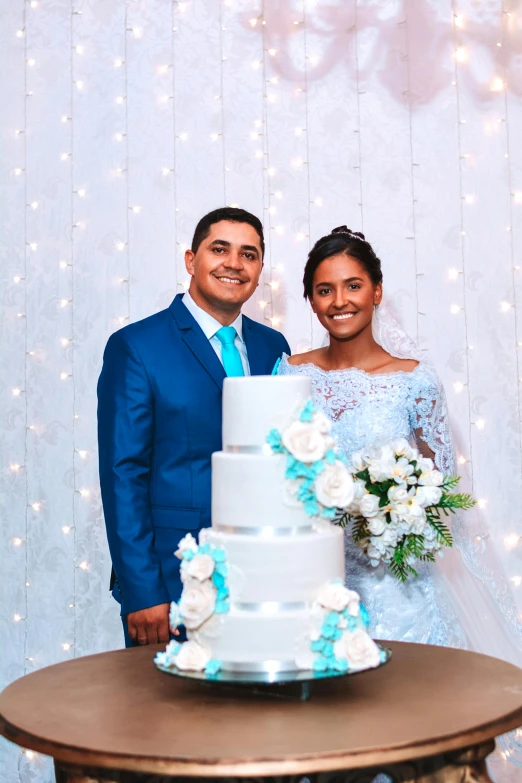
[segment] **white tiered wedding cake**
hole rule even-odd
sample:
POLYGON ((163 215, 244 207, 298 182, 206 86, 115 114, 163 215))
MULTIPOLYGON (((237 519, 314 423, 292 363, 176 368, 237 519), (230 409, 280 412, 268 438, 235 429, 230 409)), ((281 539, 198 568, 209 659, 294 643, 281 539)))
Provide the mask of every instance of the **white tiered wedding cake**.
POLYGON ((375 667, 381 662, 379 649, 367 634, 368 618, 357 593, 344 587, 344 545, 342 529, 312 513, 297 492, 297 482, 289 479, 289 465, 307 467, 288 454, 280 453, 268 442, 286 433, 298 443, 305 443, 330 462, 335 459, 326 419, 311 408, 311 381, 301 376, 226 378, 223 396, 223 451, 212 455, 212 527, 200 532, 199 543, 189 534, 180 543, 176 555, 181 559, 182 597, 171 608, 171 630, 184 623, 189 641, 180 645, 173 639, 165 652, 156 655, 158 665, 181 670, 204 671, 211 677, 222 671, 245 672, 277 672, 303 670, 342 672, 375 667))

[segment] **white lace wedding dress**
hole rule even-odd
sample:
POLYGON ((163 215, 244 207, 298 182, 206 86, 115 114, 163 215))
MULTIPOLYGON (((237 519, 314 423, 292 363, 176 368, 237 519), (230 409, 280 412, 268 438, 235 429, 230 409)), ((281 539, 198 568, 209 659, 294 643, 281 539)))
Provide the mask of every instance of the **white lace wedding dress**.
MULTIPOLYGON (((325 371, 312 364, 291 365, 284 355, 278 368, 278 374, 301 374, 311 377, 315 403, 333 422, 332 433, 348 459, 354 452, 398 438, 416 441, 417 447, 427 456, 434 455, 437 468, 445 474, 454 474, 453 454, 450 437, 446 424, 444 391, 430 366, 419 364, 414 371, 371 375, 356 369, 325 371)), ((348 585, 359 593, 370 614, 372 635, 376 638, 434 644, 456 647, 467 647, 466 638, 451 604, 432 578, 429 564, 421 564, 418 570, 419 576, 403 585, 381 565, 375 569, 347 534, 346 580, 348 585)))

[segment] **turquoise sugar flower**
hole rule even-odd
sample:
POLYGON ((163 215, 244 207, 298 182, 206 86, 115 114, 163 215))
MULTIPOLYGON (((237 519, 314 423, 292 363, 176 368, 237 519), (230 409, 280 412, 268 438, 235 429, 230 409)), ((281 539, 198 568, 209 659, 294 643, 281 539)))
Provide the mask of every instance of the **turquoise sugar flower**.
POLYGON ((224 614, 228 612, 229 610, 229 602, 226 600, 217 600, 215 605, 215 609, 214 610, 215 614, 224 614))
POLYGON ((360 604, 360 616, 363 623, 366 628, 369 628, 370 624, 370 619, 369 614, 366 608, 363 604, 360 604))
POLYGON ((313 663, 313 670, 316 672, 326 672, 328 668, 328 665, 326 660, 324 657, 320 656, 313 663))
POLYGON ((195 555, 199 553, 199 550, 195 551, 191 549, 186 549, 182 554, 183 560, 188 561, 192 560, 195 556, 195 555))
POLYGON ((335 627, 330 626, 326 624, 324 624, 322 630, 322 636, 327 640, 333 640, 335 635, 335 627))
POLYGON ((282 437, 280 432, 276 429, 272 429, 265 440, 272 450, 276 452, 280 452, 284 450, 282 443, 282 437))
POLYGON ((208 543, 204 543, 198 547, 198 554, 202 554, 211 555, 212 549, 211 545, 208 543))
POLYGON ((331 449, 326 452, 324 459, 329 465, 333 464, 337 461, 337 457, 335 453, 335 452, 331 449))
POLYGON ((228 574, 228 567, 226 564, 222 563, 218 563, 215 568, 215 573, 220 574, 222 577, 226 578, 228 574))
POLYGON ((346 673, 347 672, 349 667, 348 663, 345 659, 341 659, 337 658, 334 665, 335 670, 342 673, 346 673))
POLYGON ((212 581, 215 586, 218 590, 224 587, 225 583, 225 578, 219 573, 215 571, 212 576, 212 581))
POLYGON ((317 411, 312 401, 308 400, 302 410, 299 418, 301 422, 311 422, 313 419, 313 414, 317 411))
POLYGON ((229 596, 229 588, 225 586, 220 588, 219 588, 217 592, 217 599, 218 601, 222 601, 226 600, 229 596))
POLYGON ((324 647, 325 641, 322 637, 317 640, 315 640, 311 642, 311 648, 312 652, 322 653, 324 647))
POLYGON ((207 664, 205 668, 205 674, 208 676, 214 676, 220 672, 222 665, 220 661, 216 659, 211 659, 207 664))
POLYGON ((328 659, 332 657, 334 653, 334 649, 333 644, 331 641, 326 641, 323 646, 322 655, 323 653, 324 657, 328 659))
POLYGON ((226 559, 226 555, 224 549, 220 548, 213 548, 211 555, 214 560, 216 564, 224 564, 226 559))
POLYGON ((307 515, 311 517, 317 516, 319 513, 319 503, 315 500, 308 500, 304 505, 304 509, 307 515))
POLYGON ((321 517, 328 520, 334 519, 337 515, 337 509, 333 507, 324 507, 321 511, 321 517))
POLYGON ((331 611, 333 612, 329 612, 325 619, 325 625, 336 627, 339 624, 340 616, 338 612, 331 611))

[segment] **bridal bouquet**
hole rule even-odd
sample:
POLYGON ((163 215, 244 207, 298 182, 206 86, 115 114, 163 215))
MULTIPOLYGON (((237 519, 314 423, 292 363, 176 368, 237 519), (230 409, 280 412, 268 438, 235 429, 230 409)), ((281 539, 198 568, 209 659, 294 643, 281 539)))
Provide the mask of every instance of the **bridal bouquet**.
POLYGON ((351 469, 355 482, 355 495, 351 504, 340 512, 334 521, 344 527, 351 524, 353 539, 369 558, 372 565, 386 564, 396 578, 403 582, 410 576, 418 576, 413 565, 418 561, 434 562, 436 554, 453 545, 451 533, 443 518, 459 509, 465 510, 475 506, 475 501, 470 495, 453 492, 460 479, 456 476, 444 476, 434 468, 433 461, 424 457, 405 440, 398 440, 369 454, 354 453, 351 469))

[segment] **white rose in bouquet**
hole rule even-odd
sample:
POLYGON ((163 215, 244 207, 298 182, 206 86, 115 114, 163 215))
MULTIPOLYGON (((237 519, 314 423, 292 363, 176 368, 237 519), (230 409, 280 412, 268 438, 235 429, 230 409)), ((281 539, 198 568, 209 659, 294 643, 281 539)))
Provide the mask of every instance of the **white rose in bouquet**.
POLYGON ((351 459, 352 465, 356 472, 359 472, 364 470, 366 466, 365 460, 361 452, 354 452, 351 459))
POLYGON ((380 651, 376 644, 370 637, 367 632, 361 629, 358 629, 352 632, 347 631, 343 633, 341 639, 336 642, 334 647, 334 651, 337 657, 346 659, 351 670, 360 670, 379 666, 380 662, 380 651))
POLYGON ((203 671, 211 659, 211 654, 209 649, 194 641, 187 641, 181 645, 178 652, 175 657, 174 662, 177 668, 182 671, 203 671))
POLYGON ((327 507, 344 508, 351 504, 353 500, 355 492, 355 488, 353 478, 344 464, 338 460, 334 464, 328 465, 318 477, 315 483, 315 489, 317 500, 323 505, 327 507))
POLYGON ((210 555, 202 554, 197 555, 188 562, 186 569, 188 576, 192 577, 202 582, 210 578, 214 572, 215 564, 213 559, 210 555))
POLYGON ((404 504, 408 501, 409 495, 408 491, 405 487, 401 486, 394 486, 389 489, 388 494, 388 498, 391 504, 404 504))
POLYGON ((425 508, 439 503, 443 495, 442 489, 438 486, 426 486, 421 486, 417 488, 416 497, 417 502, 425 508))
POLYGON ((356 602, 358 607, 360 599, 358 594, 354 591, 347 589, 343 584, 335 582, 327 585, 321 589, 317 597, 317 601, 321 606, 330 611, 340 612, 356 602))
POLYGON ((406 458, 402 457, 394 464, 392 471, 392 478, 401 486, 406 486, 407 484, 416 483, 417 479, 414 475, 414 467, 406 458))
POLYGON ((399 535, 397 528, 390 525, 386 525, 386 528, 382 534, 382 540, 385 545, 387 549, 392 549, 396 547, 398 541, 399 535))
POLYGON ((375 536, 379 536, 382 535, 388 526, 385 519, 382 515, 379 515, 368 519, 368 528, 371 534, 375 536))
POLYGON ((194 630, 200 627, 205 621, 211 617, 214 611, 216 600, 216 590, 210 581, 201 582, 191 579, 185 582, 179 605, 181 616, 186 627, 190 630, 194 630))
POLYGON ((369 460, 368 467, 369 474, 372 481, 378 483, 394 477, 393 471, 396 463, 395 455, 391 447, 387 446, 384 446, 377 455, 369 460))
POLYGON ((393 444, 393 448, 397 456, 406 458, 410 462, 417 459, 419 455, 418 451, 412 447, 410 443, 405 439, 400 438, 393 444))
POLYGON ((377 549, 373 543, 371 543, 367 546, 366 553, 370 560, 370 564, 374 567, 376 567, 380 564, 381 560, 381 552, 377 549))
POLYGON ((183 559, 183 553, 189 550, 196 552, 198 548, 197 540, 191 535, 193 534, 188 533, 180 540, 178 544, 178 549, 174 552, 175 556, 179 559, 183 559))
POLYGON ((440 487, 444 482, 444 476, 440 471, 431 469, 433 470, 424 471, 419 478, 418 483, 423 486, 436 487, 440 487))
POLYGON ((379 502, 379 498, 375 495, 368 493, 362 497, 359 503, 359 511, 364 517, 368 519, 374 517, 378 515, 380 511, 379 502))
POLYGON ((420 456, 417 461, 417 468, 422 472, 420 473, 430 472, 434 470, 434 464, 432 459, 420 456))
POLYGON ((311 463, 322 459, 329 447, 329 442, 317 427, 312 423, 296 421, 287 428, 282 436, 282 442, 284 446, 296 460, 305 463, 311 463))

